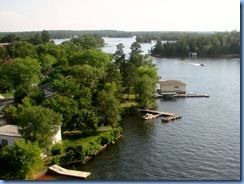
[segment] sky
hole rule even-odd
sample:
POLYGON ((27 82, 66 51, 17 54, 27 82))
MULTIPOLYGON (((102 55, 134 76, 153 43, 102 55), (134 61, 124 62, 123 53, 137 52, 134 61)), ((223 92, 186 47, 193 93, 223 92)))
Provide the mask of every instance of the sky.
POLYGON ((0 32, 38 31, 47 30, 110 30, 133 31, 230 31, 235 30, 240 31, 240 0, 151 0, 0 0, 0 32))

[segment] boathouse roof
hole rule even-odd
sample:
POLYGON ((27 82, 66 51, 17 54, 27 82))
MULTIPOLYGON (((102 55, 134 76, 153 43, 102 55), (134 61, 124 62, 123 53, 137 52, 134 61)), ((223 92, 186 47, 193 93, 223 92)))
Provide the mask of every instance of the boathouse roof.
POLYGON ((177 85, 186 85, 186 83, 180 80, 165 80, 163 81, 159 81, 159 84, 162 86, 177 85))

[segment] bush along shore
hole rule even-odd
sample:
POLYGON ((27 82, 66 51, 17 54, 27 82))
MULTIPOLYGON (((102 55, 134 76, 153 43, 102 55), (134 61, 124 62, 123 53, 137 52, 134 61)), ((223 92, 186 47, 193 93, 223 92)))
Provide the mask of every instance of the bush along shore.
POLYGON ((108 126, 104 128, 99 132, 95 135, 90 135, 87 137, 79 137, 83 134, 78 133, 80 132, 72 133, 68 136, 66 135, 67 139, 60 143, 54 145, 51 150, 51 155, 45 158, 46 163, 44 168, 40 171, 35 173, 33 179, 38 180, 48 172, 48 167, 54 164, 59 165, 63 167, 67 167, 73 165, 79 165, 84 164, 97 155, 106 149, 108 145, 113 144, 121 138, 122 138, 122 128, 120 127, 113 128, 108 126))

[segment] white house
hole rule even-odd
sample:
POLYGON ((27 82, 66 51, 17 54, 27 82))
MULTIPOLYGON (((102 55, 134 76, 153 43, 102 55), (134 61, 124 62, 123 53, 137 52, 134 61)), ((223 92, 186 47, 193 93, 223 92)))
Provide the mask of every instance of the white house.
POLYGON ((12 146, 14 144, 14 140, 18 140, 21 139, 22 136, 18 133, 18 129, 16 125, 5 125, 0 127, 0 145, 3 147, 8 145, 12 146))
MULTIPOLYGON (((15 125, 5 125, 0 127, 0 145, 3 147, 7 145, 13 146, 15 140, 18 140, 22 138, 21 134, 19 134, 18 129, 19 128, 15 125)), ((61 141, 62 140, 61 133, 61 128, 59 125, 59 129, 57 133, 53 137, 53 144, 54 144, 61 141)))
POLYGON ((179 80, 165 80, 163 81, 159 81, 160 88, 159 91, 158 89, 159 93, 170 93, 174 92, 172 93, 182 94, 186 94, 186 83, 179 80))

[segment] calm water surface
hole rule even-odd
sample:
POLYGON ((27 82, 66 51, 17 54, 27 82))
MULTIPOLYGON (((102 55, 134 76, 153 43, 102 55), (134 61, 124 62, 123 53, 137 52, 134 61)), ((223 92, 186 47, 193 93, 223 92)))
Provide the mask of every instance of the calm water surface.
MULTIPOLYGON (((149 120, 143 121, 140 114, 124 118, 122 122, 123 132, 123 138, 83 166, 76 166, 76 170, 90 171, 92 174, 90 180, 240 180, 240 59, 212 59, 190 58, 181 59, 179 58, 153 58, 154 63, 157 65, 159 75, 164 79, 179 79, 187 83, 187 92, 202 93, 210 94, 210 98, 194 98, 178 99, 174 101, 164 101, 159 99, 155 100, 157 110, 181 114, 184 118, 166 124, 161 122, 160 119, 149 120), (204 68, 198 65, 203 62, 205 63, 204 68)), ((130 44, 134 41, 134 38, 106 38, 105 41, 109 44, 101 50, 105 52, 114 53, 116 49, 116 45, 123 42, 126 47, 125 52, 129 51, 130 44)), ((145 53, 149 50, 152 44, 141 44, 145 53)), ((53 178, 56 179, 71 179, 69 178, 53 178)))

